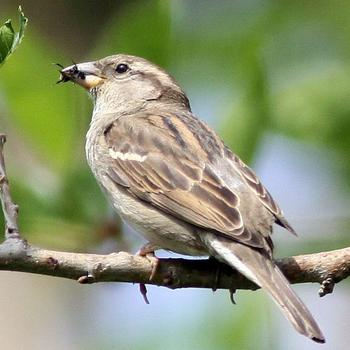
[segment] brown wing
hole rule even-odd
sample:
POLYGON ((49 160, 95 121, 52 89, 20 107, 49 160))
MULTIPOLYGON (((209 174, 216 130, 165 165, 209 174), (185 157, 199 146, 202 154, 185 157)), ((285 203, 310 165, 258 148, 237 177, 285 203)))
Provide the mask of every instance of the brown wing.
POLYGON ((276 223, 284 227, 288 230, 295 235, 297 235, 294 230, 285 218, 282 211, 274 200, 271 195, 268 191, 262 184, 251 168, 246 165, 239 157, 234 154, 227 148, 225 150, 226 156, 232 160, 249 186, 256 194, 260 200, 269 211, 274 215, 276 219, 276 223))
POLYGON ((262 247, 266 246, 265 238, 258 234, 253 234, 245 230, 239 208, 239 197, 227 187, 209 164, 209 147, 213 148, 213 152, 223 149, 221 142, 214 133, 198 120, 192 117, 190 125, 174 114, 166 115, 143 114, 142 116, 124 116, 115 121, 105 132, 105 136, 110 155, 113 160, 108 171, 110 178, 134 195, 167 213, 194 225, 216 231, 241 242, 256 247, 262 247), (201 137, 206 137, 206 147, 201 146, 201 137))

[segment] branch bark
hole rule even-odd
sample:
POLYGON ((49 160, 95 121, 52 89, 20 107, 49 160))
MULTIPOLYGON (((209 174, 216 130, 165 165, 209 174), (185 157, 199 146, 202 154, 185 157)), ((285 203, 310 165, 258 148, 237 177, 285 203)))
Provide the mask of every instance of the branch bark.
MULTIPOLYGON (((18 208, 13 202, 10 194, 3 154, 3 146, 6 140, 5 135, 0 135, 0 194, 5 221, 5 240, 0 246, 0 270, 17 271, 74 279, 81 283, 112 282, 127 282, 163 286, 175 289, 193 287, 197 288, 228 289, 232 291, 239 289, 247 289, 254 290, 259 287, 231 268, 212 259, 202 260, 176 259, 161 259, 152 280, 150 278, 152 271, 152 263, 145 257, 135 256, 125 252, 114 253, 107 255, 73 253, 45 250, 31 245, 20 237, 17 221, 18 208)), ((322 284, 318 295, 323 296, 333 291, 334 284, 350 276, 350 247, 332 251, 284 258, 276 262, 291 283, 317 282, 322 284)))
POLYGON ((3 151, 3 148, 6 141, 6 135, 0 133, 0 195, 2 207, 4 215, 5 223, 5 239, 14 238, 19 238, 19 231, 17 222, 18 210, 18 206, 14 204, 11 197, 10 192, 8 180, 6 174, 6 170, 3 151))

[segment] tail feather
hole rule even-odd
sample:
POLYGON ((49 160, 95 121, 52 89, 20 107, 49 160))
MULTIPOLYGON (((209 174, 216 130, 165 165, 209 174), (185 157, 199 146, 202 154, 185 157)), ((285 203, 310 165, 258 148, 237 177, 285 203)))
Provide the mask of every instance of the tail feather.
POLYGON ((274 262, 255 249, 218 236, 214 234, 207 233, 203 240, 207 245, 214 257, 228 264, 239 271, 248 278, 268 292, 277 305, 278 305, 285 316, 293 325, 297 331, 317 342, 324 343, 325 339, 315 320, 306 307, 291 287, 291 286, 274 262))

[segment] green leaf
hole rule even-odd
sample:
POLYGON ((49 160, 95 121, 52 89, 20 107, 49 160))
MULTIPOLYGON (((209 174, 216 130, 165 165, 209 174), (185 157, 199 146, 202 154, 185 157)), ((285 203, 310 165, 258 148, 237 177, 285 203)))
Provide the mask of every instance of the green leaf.
POLYGON ((21 42, 23 38, 25 29, 27 25, 28 19, 29 18, 25 17, 21 7, 20 5, 18 9, 19 13, 19 26, 20 24, 19 32, 15 34, 15 38, 11 49, 11 52, 12 54, 21 42))
POLYGON ((0 27, 0 64, 4 61, 7 56, 11 53, 12 46, 14 41, 15 35, 11 22, 11 20, 7 20, 4 24, 4 25, 0 27))
POLYGON ((28 20, 24 15, 21 6, 19 6, 19 32, 15 32, 12 26, 11 20, 10 19, 5 22, 3 26, 0 27, 0 65, 4 62, 6 58, 16 50, 22 39, 24 35, 24 33, 28 20))

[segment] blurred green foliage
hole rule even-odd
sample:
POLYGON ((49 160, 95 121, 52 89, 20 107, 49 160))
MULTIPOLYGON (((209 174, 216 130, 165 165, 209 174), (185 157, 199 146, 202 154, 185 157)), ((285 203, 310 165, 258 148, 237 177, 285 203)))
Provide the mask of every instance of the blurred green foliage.
MULTIPOLYGON (((31 242, 53 248, 73 250, 90 250, 107 235, 114 235, 120 239, 118 221, 111 218, 108 206, 87 167, 84 158, 84 140, 91 113, 91 103, 84 92, 71 84, 57 85, 58 73, 53 63, 70 64, 72 55, 75 61, 91 60, 119 52, 124 52, 146 57, 164 67, 172 73, 193 99, 194 112, 202 112, 200 106, 212 101, 208 121, 217 128, 229 146, 247 162, 252 162, 264 137, 270 133, 277 133, 318 147, 334 154, 341 164, 342 188, 348 188, 350 183, 350 65, 350 2, 344 0, 311 2, 279 1, 201 1, 121 1, 111 10, 101 3, 95 13, 84 12, 85 1, 74 1, 77 10, 71 15, 71 2, 67 0, 58 5, 29 1, 22 3, 31 22, 20 50, 0 70, 0 131, 9 134, 6 149, 7 166, 14 196, 21 209, 20 220, 22 231, 31 242), (73 22, 79 23, 79 35, 72 31, 73 22), (53 17, 63 21, 53 21, 53 17)), ((259 348, 258 337, 250 338, 249 324, 258 328, 260 320, 252 310, 242 316, 233 333, 229 320, 217 320, 217 332, 213 334, 212 345, 220 344, 220 349, 230 349, 236 344, 246 344, 245 350, 259 348)), ((15 10, 10 4, 6 9, 13 14, 15 10)), ((349 237, 344 234, 343 245, 349 237)))
MULTIPOLYGON (((146 57, 170 70, 185 88, 190 86, 217 101, 214 118, 213 125, 218 125, 225 140, 245 161, 250 162, 266 132, 277 132, 333 150, 344 160, 344 175, 350 174, 349 156, 350 104, 348 96, 350 89, 348 64, 350 27, 345 23, 350 7, 347 2, 341 1, 328 13, 328 3, 323 1, 317 8, 308 4, 268 1, 264 7, 251 2, 223 3, 219 6, 205 0, 199 7, 196 2, 138 1, 123 4, 113 13, 104 14, 99 20, 99 35, 83 49, 87 52, 81 59, 93 59, 117 52, 125 52, 146 57)), ((36 199, 53 216, 89 227, 97 225, 106 209, 105 202, 85 165, 84 156, 84 136, 88 123, 91 105, 83 92, 71 85, 55 86, 58 74, 52 62, 68 63, 71 53, 58 46, 53 38, 48 38, 34 20, 20 51, 1 71, 4 129, 10 134, 9 143, 16 142, 11 133, 15 133, 23 142, 19 151, 23 155, 32 158, 51 174, 55 185, 36 194, 36 199)), ((33 190, 28 184, 28 178, 22 176, 25 167, 17 164, 12 180, 22 184, 27 194, 18 198, 21 203, 23 225, 29 238, 34 233, 26 221, 26 203, 32 202, 33 190)), ((66 37, 67 44, 82 41, 72 33, 66 37)), ((68 18, 63 12, 61 18, 68 18)))

